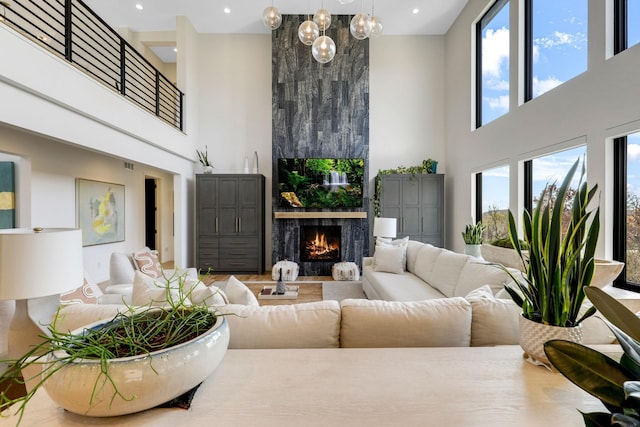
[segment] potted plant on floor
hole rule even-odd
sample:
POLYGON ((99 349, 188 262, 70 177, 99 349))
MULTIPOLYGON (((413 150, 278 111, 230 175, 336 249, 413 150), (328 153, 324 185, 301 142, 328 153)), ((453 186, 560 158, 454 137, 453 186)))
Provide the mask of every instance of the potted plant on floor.
POLYGON ((571 183, 580 163, 579 158, 570 169, 559 188, 547 183, 531 216, 526 210, 523 215, 524 240, 529 247, 528 258, 523 255, 513 214, 509 211, 509 236, 514 247, 526 268, 521 276, 516 277, 504 267, 514 280, 515 287, 504 286, 513 301, 522 308, 520 323, 520 344, 532 362, 548 364, 543 348, 544 342, 554 338, 570 339, 581 343, 582 329, 581 321, 595 313, 593 306, 582 315, 582 305, 585 297, 584 288, 590 284, 594 273, 594 258, 599 230, 599 209, 587 210, 597 191, 597 184, 589 189, 585 179, 585 168, 583 163, 577 189, 571 190, 573 197, 567 212, 567 200, 571 183))
POLYGON ((640 319, 622 304, 600 289, 590 286, 585 289, 588 298, 606 319, 609 327, 621 345, 624 352, 619 362, 591 348, 570 341, 554 340, 547 342, 544 346, 545 353, 554 367, 572 382, 600 400, 610 412, 582 413, 585 425, 594 427, 615 425, 622 426, 640 426, 640 319))
POLYGON ((483 240, 483 233, 485 229, 484 225, 480 220, 475 224, 466 224, 465 229, 461 234, 463 239, 465 243, 465 254, 480 258, 482 257, 481 251, 481 247, 483 240))
POLYGON ((0 409, 15 405, 8 411, 16 411, 21 419, 27 404, 41 386, 57 404, 74 413, 91 416, 115 416, 141 411, 167 402, 191 390, 212 373, 223 358, 229 342, 229 329, 224 317, 218 315, 204 303, 191 305, 188 293, 183 292, 184 276, 180 276, 177 289, 175 282, 168 280, 166 284, 166 305, 161 307, 151 305, 138 308, 126 307, 111 319, 86 326, 78 330, 66 333, 55 330, 58 317, 49 328, 50 336, 42 336, 43 342, 16 360, 5 361, 13 366, 0 376, 0 383, 10 384, 9 389, 0 393, 0 409), (24 383, 29 383, 26 394, 16 397, 12 396, 11 387, 24 388, 24 383))

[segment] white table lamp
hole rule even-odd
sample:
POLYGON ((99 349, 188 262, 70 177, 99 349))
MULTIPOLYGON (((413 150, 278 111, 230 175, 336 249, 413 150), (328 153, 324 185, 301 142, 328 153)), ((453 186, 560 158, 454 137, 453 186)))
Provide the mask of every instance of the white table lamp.
POLYGON ((15 300, 16 304, 14 315, 9 328, 8 345, 8 358, 19 357, 31 349, 31 347, 41 341, 37 336, 47 334, 46 325, 50 323, 51 317, 59 305, 59 294, 80 287, 83 281, 82 234, 81 229, 64 229, 58 228, 38 229, 12 229, 0 230, 0 300, 15 300))
POLYGON ((396 238, 397 218, 391 218, 376 217, 374 220, 374 228, 373 233, 374 237, 396 238))

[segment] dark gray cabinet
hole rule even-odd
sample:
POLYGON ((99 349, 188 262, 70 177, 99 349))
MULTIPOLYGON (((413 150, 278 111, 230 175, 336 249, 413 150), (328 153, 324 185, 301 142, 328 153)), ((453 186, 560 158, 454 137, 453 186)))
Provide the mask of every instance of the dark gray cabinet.
POLYGON ((420 241, 444 248, 444 174, 393 174, 391 175, 380 175, 381 179, 380 216, 397 218, 397 237, 409 236, 411 240, 420 241))
POLYGON ((256 272, 261 275, 264 271, 265 231, 265 210, 264 206, 265 176, 255 174, 198 174, 196 178, 196 255, 197 267, 204 271, 211 269, 215 272, 234 273, 256 272))

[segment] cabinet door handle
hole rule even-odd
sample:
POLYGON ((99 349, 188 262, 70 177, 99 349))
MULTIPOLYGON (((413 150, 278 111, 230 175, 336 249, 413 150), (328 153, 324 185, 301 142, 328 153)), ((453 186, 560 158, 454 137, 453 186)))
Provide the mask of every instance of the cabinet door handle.
POLYGON ((238 224, 239 224, 238 228, 238 232, 241 233, 242 231, 242 227, 241 218, 238 218, 238 224))
POLYGON ((215 233, 218 233, 218 217, 216 217, 215 220, 215 233))

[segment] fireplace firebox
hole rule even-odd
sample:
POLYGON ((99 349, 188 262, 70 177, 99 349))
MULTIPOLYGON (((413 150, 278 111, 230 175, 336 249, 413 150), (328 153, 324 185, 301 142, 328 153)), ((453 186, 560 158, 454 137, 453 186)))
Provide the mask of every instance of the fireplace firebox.
POLYGON ((322 262, 330 261, 335 262, 341 260, 341 226, 328 226, 314 225, 312 226, 301 226, 300 231, 300 256, 301 262, 322 262))

